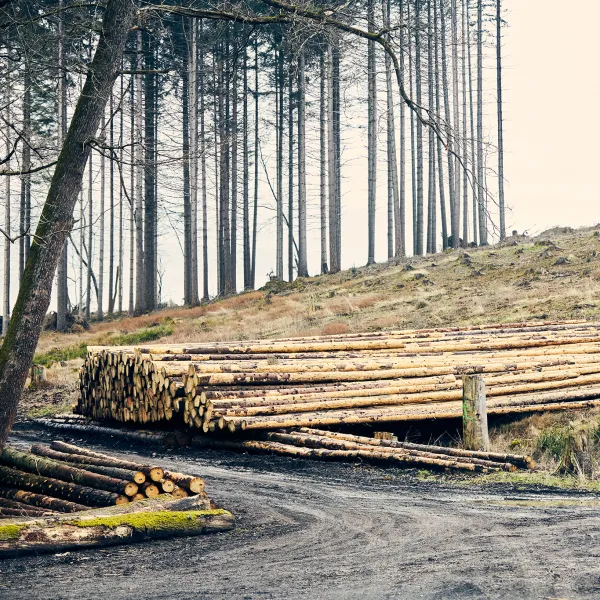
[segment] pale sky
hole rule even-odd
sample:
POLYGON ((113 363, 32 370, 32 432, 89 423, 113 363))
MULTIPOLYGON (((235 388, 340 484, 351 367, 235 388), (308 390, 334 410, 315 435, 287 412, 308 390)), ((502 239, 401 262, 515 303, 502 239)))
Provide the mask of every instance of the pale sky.
POLYGON ((600 18, 600 3, 596 0, 585 0, 577 3, 577 17, 569 18, 565 12, 566 4, 557 0, 505 0, 509 27, 504 30, 505 82, 506 177, 508 181, 507 200, 514 209, 512 222, 519 231, 526 229, 537 232, 554 225, 584 226, 600 223, 600 183, 598 176, 600 153, 598 143, 600 136, 600 85, 597 74, 598 46, 597 24, 600 18))

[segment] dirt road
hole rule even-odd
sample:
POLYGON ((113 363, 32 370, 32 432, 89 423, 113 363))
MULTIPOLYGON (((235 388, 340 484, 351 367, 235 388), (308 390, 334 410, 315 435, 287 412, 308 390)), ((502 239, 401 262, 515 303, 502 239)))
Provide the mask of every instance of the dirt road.
MULTIPOLYGON (((457 599, 600 598, 600 496, 523 492, 504 487, 485 489, 420 481, 414 474, 399 470, 212 452, 180 451, 157 455, 161 462, 178 470, 205 475, 210 496, 237 515, 237 530, 225 534, 47 556, 0 561, 0 599, 17 599, 189 599, 413 599, 448 600, 457 599)), ((146 450, 95 444, 95 448, 136 456, 148 455, 146 450)), ((12 443, 28 443, 32 439, 17 434, 12 443)))

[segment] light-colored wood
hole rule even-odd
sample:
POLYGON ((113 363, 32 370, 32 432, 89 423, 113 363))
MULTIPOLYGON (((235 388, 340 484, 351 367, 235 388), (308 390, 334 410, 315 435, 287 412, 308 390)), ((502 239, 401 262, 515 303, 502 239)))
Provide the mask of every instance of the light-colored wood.
POLYGON ((466 449, 470 450, 487 452, 490 448, 487 415, 485 382, 480 375, 468 375, 463 378, 463 442, 466 449))

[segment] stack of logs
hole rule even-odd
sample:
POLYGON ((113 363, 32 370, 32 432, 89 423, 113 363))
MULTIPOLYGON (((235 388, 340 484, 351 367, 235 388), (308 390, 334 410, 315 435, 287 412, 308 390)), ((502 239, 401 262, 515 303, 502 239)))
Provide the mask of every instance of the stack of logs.
POLYGON ((420 468, 487 473, 502 471, 514 471, 518 469, 533 469, 535 464, 531 457, 519 455, 467 450, 456 448, 400 442, 390 434, 383 434, 373 438, 310 428, 301 428, 294 430, 267 431, 258 439, 235 440, 229 439, 220 439, 213 436, 203 436, 192 439, 192 445, 204 448, 239 450, 255 453, 265 453, 316 459, 382 463, 420 468))
POLYGON ((79 512, 90 508, 124 504, 165 494, 174 499, 198 495, 206 500, 207 508, 210 508, 210 501, 204 491, 204 482, 202 478, 169 471, 155 464, 142 464, 57 441, 47 446, 35 443, 27 453, 7 446, 0 454, 0 517, 8 518, 16 516, 38 516, 60 512, 79 512))
POLYGON ((518 323, 473 327, 398 331, 228 343, 165 345, 138 347, 91 347, 80 375, 81 395, 74 411, 91 418, 138 423, 168 422, 178 417, 189 427, 202 431, 273 430, 292 427, 423 420, 461 417, 462 375, 482 373, 487 389, 489 414, 560 410, 600 405, 600 325, 579 321, 547 323, 518 323))

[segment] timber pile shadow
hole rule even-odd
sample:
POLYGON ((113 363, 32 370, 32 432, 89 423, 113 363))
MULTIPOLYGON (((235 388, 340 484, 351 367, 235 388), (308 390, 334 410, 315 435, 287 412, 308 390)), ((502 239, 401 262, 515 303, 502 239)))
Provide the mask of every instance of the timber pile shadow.
POLYGON ((217 507, 205 492, 203 478, 164 469, 156 464, 143 464, 96 452, 56 440, 49 445, 34 444, 28 453, 8 446, 0 454, 0 558, 26 553, 53 552, 71 549, 112 545, 180 535, 195 535, 232 529, 235 521, 231 513, 217 507))
MULTIPOLYGON (((191 439, 190 446, 204 450, 230 451, 257 454, 271 454, 306 459, 351 462, 362 462, 390 466, 476 473, 488 473, 500 471, 514 471, 518 469, 533 469, 536 465, 530 456, 465 450, 446 446, 401 442, 391 434, 382 434, 375 437, 307 428, 261 432, 235 436, 197 435, 191 439)), ((89 422, 78 416, 64 415, 53 419, 47 418, 38 420, 38 424, 46 428, 72 434, 103 435, 119 440, 148 444, 164 448, 168 446, 167 440, 173 440, 172 432, 149 432, 118 429, 97 423, 89 422)), ((54 442, 53 446, 58 447, 66 445, 54 442)))

